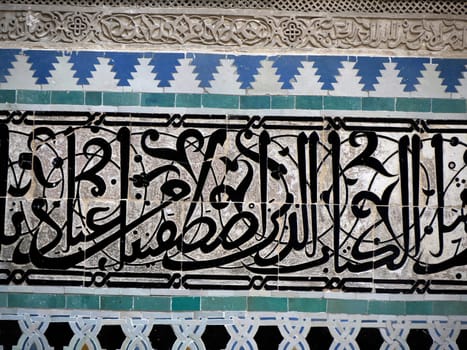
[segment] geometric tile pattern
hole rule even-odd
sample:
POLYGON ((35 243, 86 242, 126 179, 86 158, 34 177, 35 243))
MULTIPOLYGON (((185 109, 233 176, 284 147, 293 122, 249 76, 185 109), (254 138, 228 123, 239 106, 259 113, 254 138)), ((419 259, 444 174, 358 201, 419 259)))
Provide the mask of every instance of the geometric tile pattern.
POLYGON ((0 89, 117 91, 195 93, 219 93, 239 95, 315 95, 389 97, 467 98, 467 59, 454 59, 419 57, 392 57, 300 55, 240 55, 201 53, 147 52, 80 51, 26 50, 0 49, 0 89))
POLYGON ((267 348, 284 350, 289 349, 345 349, 449 349, 454 350, 465 349, 465 333, 467 329, 467 321, 466 317, 420 316, 409 317, 388 315, 384 317, 371 315, 337 315, 318 313, 282 313, 228 312, 215 315, 207 313, 174 312, 168 316, 162 313, 129 314, 75 311, 71 313, 25 309, 21 313, 0 315, 0 325, 4 326, 6 331, 0 342, 5 348, 42 350, 60 348, 73 350, 96 349, 148 350, 153 349, 195 349, 200 350, 221 348, 230 350, 267 348), (262 329, 269 329, 265 337, 262 329), (364 336, 371 333, 371 339, 364 336), (107 332, 112 329, 112 336, 107 332), (325 334, 320 336, 319 330, 325 334))

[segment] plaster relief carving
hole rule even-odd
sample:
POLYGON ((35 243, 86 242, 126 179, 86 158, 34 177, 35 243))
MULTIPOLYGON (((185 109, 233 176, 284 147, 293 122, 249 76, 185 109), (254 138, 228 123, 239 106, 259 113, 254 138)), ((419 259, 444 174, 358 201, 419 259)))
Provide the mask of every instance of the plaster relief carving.
POLYGON ((268 24, 265 20, 252 18, 230 18, 222 16, 213 16, 163 15, 165 16, 144 14, 134 16, 125 14, 117 14, 109 16, 105 16, 101 22, 103 31, 104 40, 109 40, 120 43, 150 43, 179 44, 192 43, 208 45, 223 45, 248 46, 266 43, 273 29, 268 24))
POLYGON ((247 47, 264 48, 293 48, 300 49, 323 48, 346 49, 356 48, 443 51, 463 51, 467 46, 466 19, 449 20, 438 18, 400 18, 325 16, 288 16, 224 15, 172 13, 124 13, 57 11, 10 11, 6 10, 0 13, 0 39, 4 42, 12 41, 33 42, 125 44, 129 46, 150 44, 179 45, 195 45, 237 48, 247 47))
POLYGON ((374 0, 370 1, 354 0, 265 0, 258 1, 244 0, 92 0, 14 0, 0 0, 0 4, 64 6, 65 5, 83 7, 95 6, 116 7, 136 7, 145 9, 150 8, 169 8, 186 9, 195 8, 235 9, 289 11, 341 13, 348 12, 392 14, 432 14, 463 15, 467 14, 464 0, 445 0, 441 1, 421 0, 374 0))

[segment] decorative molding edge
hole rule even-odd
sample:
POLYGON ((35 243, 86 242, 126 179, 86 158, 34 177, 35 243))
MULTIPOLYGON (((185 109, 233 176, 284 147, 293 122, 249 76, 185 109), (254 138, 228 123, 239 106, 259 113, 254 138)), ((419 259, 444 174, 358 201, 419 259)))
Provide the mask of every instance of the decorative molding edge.
POLYGON ((409 52, 424 52, 461 53, 467 51, 467 19, 454 16, 437 16, 418 18, 411 16, 380 16, 374 15, 350 16, 314 14, 286 14, 269 11, 253 11, 245 12, 219 11, 215 14, 209 10, 146 10, 116 9, 100 11, 89 9, 80 12, 68 7, 62 11, 56 7, 31 6, 26 9, 6 7, 0 8, 0 38, 2 45, 26 43, 68 44, 72 45, 89 44, 109 44, 119 48, 127 48, 160 45, 183 48, 196 46, 218 49, 269 49, 282 50, 286 48, 298 50, 329 49, 403 50, 409 52))
POLYGON ((426 14, 467 15, 466 0, 391 0, 373 0, 369 1, 357 0, 263 0, 259 1, 239 0, 91 0, 0 0, 0 4, 11 6, 19 5, 23 6, 28 5, 68 6, 87 7, 91 6, 102 7, 127 7, 148 9, 153 8, 186 9, 201 8, 206 9, 265 10, 299 12, 353 13, 408 14, 422 15, 426 14))

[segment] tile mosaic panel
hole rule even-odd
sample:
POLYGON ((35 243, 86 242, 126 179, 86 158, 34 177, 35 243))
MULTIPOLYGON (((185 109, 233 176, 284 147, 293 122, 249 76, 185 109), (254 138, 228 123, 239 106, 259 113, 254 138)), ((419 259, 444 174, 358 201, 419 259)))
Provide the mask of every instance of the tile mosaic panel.
POLYGON ((0 244, 0 348, 63 349, 240 348, 314 348, 321 331, 329 348, 432 348, 461 349, 466 346, 467 182, 467 58, 451 58, 327 55, 279 55, 178 52, 67 51, 0 49, 0 244), (214 345, 211 334, 222 335, 224 344, 214 345))
POLYGON ((243 55, 200 53, 156 52, 72 51, 0 49, 0 90, 37 90, 88 91, 170 93, 209 93, 229 95, 317 95, 369 97, 467 98, 467 59, 431 58, 425 57, 331 56, 309 55, 243 55))
POLYGON ((126 350, 145 349, 256 349, 260 348, 279 349, 423 349, 464 349, 467 337, 467 321, 459 317, 433 316, 429 318, 421 316, 395 316, 355 315, 285 312, 227 312, 215 315, 206 313, 173 312, 169 318, 166 314, 149 312, 138 316, 130 313, 96 312, 91 315, 79 312, 70 313, 24 309, 21 314, 6 313, 0 314, 0 325, 6 332, 0 339, 0 345, 6 348, 43 350, 57 348, 80 350, 85 349, 122 349, 126 350), (329 333, 327 337, 319 336, 322 332, 329 333))
POLYGON ((206 290, 324 291, 423 294, 467 293, 465 269, 467 248, 465 207, 467 203, 467 120, 335 118, 278 116, 129 114, 119 113, 5 112, 0 119, 0 159, 8 160, 0 169, 0 283, 12 285, 32 285, 206 290))

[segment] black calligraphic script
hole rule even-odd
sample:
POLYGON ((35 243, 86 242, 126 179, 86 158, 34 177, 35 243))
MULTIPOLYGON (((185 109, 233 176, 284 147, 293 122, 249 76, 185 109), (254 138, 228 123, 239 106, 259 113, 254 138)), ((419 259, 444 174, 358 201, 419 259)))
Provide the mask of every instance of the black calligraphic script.
POLYGON ((157 288, 299 290, 304 291, 333 289, 354 292, 441 293, 466 293, 467 237, 467 121, 397 119, 292 117, 253 117, 213 115, 141 115, 40 112, 23 112, 4 112, 0 119, 0 284, 99 286, 157 288))

